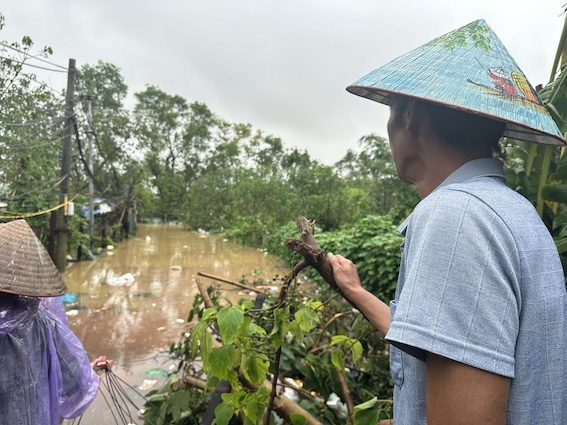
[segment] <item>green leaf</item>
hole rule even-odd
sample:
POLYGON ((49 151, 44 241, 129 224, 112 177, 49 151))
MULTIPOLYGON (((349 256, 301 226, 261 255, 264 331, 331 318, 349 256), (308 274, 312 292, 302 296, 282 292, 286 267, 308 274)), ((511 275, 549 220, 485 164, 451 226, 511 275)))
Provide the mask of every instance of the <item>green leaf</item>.
POLYGON ((331 338, 331 342, 330 346, 331 346, 343 343, 350 340, 350 339, 348 336, 344 335, 336 335, 331 338))
POLYGON ((230 344, 236 337, 243 324, 244 320, 244 313, 239 308, 235 307, 225 307, 219 311, 217 320, 219 327, 219 331, 223 340, 225 344, 230 344))
POLYGON ((302 415, 296 413, 292 413, 290 416, 290 418, 292 425, 305 425, 306 423, 306 418, 302 415))
POLYGON ((252 335, 255 334, 261 336, 265 336, 267 335, 266 330, 262 327, 252 322, 249 327, 248 330, 248 335, 252 335))
POLYGON ((221 402, 215 409, 215 425, 228 425, 230 420, 234 416, 234 412, 231 406, 224 402, 221 402))
POLYGON ((204 322, 199 321, 193 328, 191 334, 191 344, 190 344, 192 356, 195 356, 198 350, 199 346, 199 341, 204 337, 204 333, 208 333, 206 329, 208 325, 204 322))
POLYGON ((295 313, 295 320, 298 324, 299 328, 304 332, 307 332, 311 330, 313 326, 313 324, 319 321, 319 318, 316 313, 312 310, 308 308, 302 308, 295 313))
POLYGON ((208 308, 204 310, 201 320, 204 321, 205 321, 217 313, 217 310, 213 308, 208 308))
POLYGON ((211 351, 209 356, 210 372, 214 375, 220 379, 224 379, 230 382, 229 376, 230 372, 233 372, 234 363, 235 347, 231 345, 225 345, 221 347, 215 348, 211 351))
POLYGON ((542 196, 544 200, 555 202, 563 203, 567 203, 567 184, 547 184, 542 187, 542 196))
POLYGON ((354 414, 354 425, 363 425, 376 424, 380 418, 380 410, 364 410, 358 412, 354 414))
POLYGON ((253 423, 257 423, 258 420, 264 409, 264 406, 257 401, 256 399, 252 399, 247 402, 244 409, 245 414, 248 419, 253 423))
POLYGON ((362 344, 358 341, 354 341, 349 347, 353 357, 353 363, 357 361, 361 356, 363 352, 363 348, 362 344))
POLYGON ((289 316, 290 314, 289 307, 282 309, 276 309, 274 312, 274 326, 270 335, 270 339, 276 350, 280 348, 282 344, 284 335, 289 331, 290 327, 290 321, 289 316))
POLYGON ((316 301, 314 300, 310 302, 309 303, 308 307, 312 310, 316 311, 320 310, 321 312, 324 306, 324 304, 320 301, 316 301))
POLYGON ((261 384, 266 377, 270 364, 266 355, 260 354, 252 356, 243 355, 242 366, 243 371, 246 377, 254 384, 261 384))
POLYGON ((377 397, 373 397, 373 398, 355 406, 354 405, 354 410, 355 414, 356 412, 365 410, 373 408, 378 404, 379 404, 377 397))
POLYGON ((333 365, 337 368, 342 371, 345 369, 344 362, 344 357, 342 352, 338 351, 337 351, 332 354, 331 361, 333 365))

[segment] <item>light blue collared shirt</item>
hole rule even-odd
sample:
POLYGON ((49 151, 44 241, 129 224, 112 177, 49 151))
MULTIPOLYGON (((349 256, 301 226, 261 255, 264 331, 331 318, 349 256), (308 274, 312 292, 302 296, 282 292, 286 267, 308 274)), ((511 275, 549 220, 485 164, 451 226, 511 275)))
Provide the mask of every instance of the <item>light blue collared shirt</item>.
POLYGON ((477 368, 512 378, 506 423, 513 425, 528 424, 567 425, 567 299, 563 269, 553 240, 532 205, 523 197, 506 186, 501 162, 496 159, 480 159, 465 164, 453 173, 434 191, 421 201, 399 230, 405 237, 395 302, 391 303, 392 322, 386 338, 392 345, 390 355, 391 371, 394 382, 394 418, 396 425, 426 424, 425 397, 425 354, 431 352, 477 368))

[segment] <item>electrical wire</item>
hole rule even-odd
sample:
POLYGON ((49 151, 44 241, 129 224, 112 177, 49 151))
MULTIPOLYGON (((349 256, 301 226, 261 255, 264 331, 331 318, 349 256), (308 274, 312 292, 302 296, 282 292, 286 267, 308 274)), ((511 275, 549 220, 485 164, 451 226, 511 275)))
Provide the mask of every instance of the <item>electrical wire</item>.
MULTIPOLYGON (((31 134, 26 136, 27 139, 33 139, 37 136, 49 129, 61 124, 66 118, 62 117, 56 120, 58 122, 54 122, 51 127, 44 129, 39 130, 31 134)), ((8 144, 0 145, 0 147, 4 146, 4 147, 17 149, 20 148, 25 149, 31 145, 24 143, 17 143, 15 144, 8 144)), ((63 133, 75 126, 75 122, 64 127, 62 130, 63 133)), ((58 138, 44 144, 45 145, 57 141, 61 139, 60 135, 58 138)), ((70 117, 74 120, 75 115, 74 114, 70 117)), ((62 131, 60 130, 56 130, 57 132, 62 131)), ((36 145, 30 147, 36 147, 36 145)))
POLYGON ((73 202, 80 194, 76 194, 71 200, 69 200, 49 209, 36 212, 32 213, 18 213, 0 216, 0 219, 9 219, 11 220, 23 218, 27 218, 41 215, 57 210, 66 206, 71 202, 73 202))
POLYGON ((13 50, 17 52, 25 55, 31 58, 48 64, 65 70, 67 72, 68 68, 49 61, 43 58, 39 58, 37 55, 33 55, 28 52, 24 51, 21 50, 17 48, 2 41, 0 41, 0 45, 13 50))
POLYGON ((13 123, 15 122, 9 123, 4 123, 0 122, 0 126, 9 127, 19 127, 17 128, 24 127, 29 127, 33 126, 47 123, 53 119, 51 117, 50 119, 46 119, 42 121, 31 122, 13 123))
POLYGON ((31 194, 39 192, 42 193, 48 193, 48 191, 42 189, 47 188, 50 190, 57 187, 68 175, 62 177, 60 176, 47 182, 42 186, 18 195, 16 196, 10 197, 10 201, 18 200, 28 196, 31 194))
POLYGON ((67 73, 69 71, 43 67, 43 66, 31 64, 27 62, 18 60, 0 55, 0 59, 2 59, 10 61, 18 64, 27 66, 35 68, 53 72, 63 73, 67 73))
MULTIPOLYGON (((27 143, 23 143, 7 144, 9 143, 2 144, 2 141, 0 139, 0 149, 4 148, 11 150, 20 150, 35 149, 41 147, 48 146, 52 146, 61 141, 61 137, 58 137, 41 143, 33 144, 27 143)), ((63 129, 63 133, 69 129, 73 128, 73 125, 69 125, 63 129)), ((33 139, 33 136, 29 136, 28 135, 29 139, 33 139)))

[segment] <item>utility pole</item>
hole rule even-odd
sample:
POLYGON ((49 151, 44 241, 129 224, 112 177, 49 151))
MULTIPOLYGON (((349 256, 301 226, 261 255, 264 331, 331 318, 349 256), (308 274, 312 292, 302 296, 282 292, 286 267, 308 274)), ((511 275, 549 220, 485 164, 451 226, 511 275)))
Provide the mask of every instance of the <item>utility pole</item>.
POLYGON ((57 241, 54 261, 59 271, 61 272, 65 271, 67 259, 68 230, 66 217, 68 198, 69 176, 71 167, 72 139, 74 128, 74 101, 75 79, 76 71, 74 59, 69 59, 67 89, 66 93, 65 120, 65 124, 62 141, 62 161, 61 166, 60 203, 65 205, 54 212, 56 213, 55 227, 54 231, 57 236, 57 241))
POLYGON ((90 245, 90 249, 93 250, 94 236, 94 200, 93 161, 93 139, 94 133, 92 119, 92 107, 91 102, 94 96, 90 95, 86 95, 87 103, 87 119, 89 130, 87 134, 88 138, 88 174, 89 181, 88 185, 89 193, 89 223, 90 245))

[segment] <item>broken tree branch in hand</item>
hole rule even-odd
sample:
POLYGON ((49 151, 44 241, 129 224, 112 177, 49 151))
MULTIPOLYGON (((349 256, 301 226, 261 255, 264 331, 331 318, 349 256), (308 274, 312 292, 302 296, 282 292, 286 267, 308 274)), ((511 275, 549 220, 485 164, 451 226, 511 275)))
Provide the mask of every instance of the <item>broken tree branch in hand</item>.
POLYGON ((341 290, 336 283, 334 277, 332 268, 323 249, 319 246, 315 238, 315 221, 310 221, 303 216, 299 216, 295 222, 300 233, 300 240, 289 238, 284 242, 287 248, 302 255, 304 259, 301 263, 305 262, 316 270, 327 283, 353 306, 358 309, 356 305, 345 297, 341 290))

